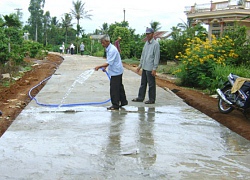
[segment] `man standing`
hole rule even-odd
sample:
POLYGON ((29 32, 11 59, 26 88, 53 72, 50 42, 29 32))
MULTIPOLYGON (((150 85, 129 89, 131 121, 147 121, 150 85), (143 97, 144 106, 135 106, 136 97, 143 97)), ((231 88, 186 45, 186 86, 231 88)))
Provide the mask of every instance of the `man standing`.
POLYGON ((145 97, 147 85, 148 83, 149 88, 148 92, 149 100, 145 101, 145 104, 154 104, 156 99, 156 82, 155 78, 156 74, 156 70, 158 67, 160 56, 160 46, 158 42, 154 39, 154 31, 151 27, 146 29, 146 34, 147 40, 143 48, 142 52, 139 66, 137 67, 137 71, 138 73, 142 67, 142 69, 141 84, 139 90, 138 97, 132 100, 132 101, 137 102, 143 102, 145 97))
POLYGON ((74 53, 74 51, 75 47, 73 43, 71 43, 70 48, 71 55, 75 54, 74 53))
POLYGON ((84 47, 85 47, 83 43, 83 41, 80 46, 80 51, 82 56, 84 53, 84 47))
POLYGON ((115 41, 115 46, 117 49, 119 53, 121 53, 120 44, 121 37, 117 37, 119 38, 115 41))
POLYGON ((110 38, 107 34, 105 36, 101 38, 101 42, 102 46, 106 49, 106 53, 107 57, 106 61, 107 62, 102 65, 94 67, 97 72, 101 67, 105 71, 108 66, 108 72, 111 77, 110 84, 110 94, 112 106, 111 106, 106 109, 111 110, 116 110, 123 106, 127 105, 128 103, 122 81, 123 69, 124 71, 120 55, 116 47, 110 43, 110 38))
POLYGON ((64 54, 65 48, 64 41, 62 44, 62 54, 64 54))

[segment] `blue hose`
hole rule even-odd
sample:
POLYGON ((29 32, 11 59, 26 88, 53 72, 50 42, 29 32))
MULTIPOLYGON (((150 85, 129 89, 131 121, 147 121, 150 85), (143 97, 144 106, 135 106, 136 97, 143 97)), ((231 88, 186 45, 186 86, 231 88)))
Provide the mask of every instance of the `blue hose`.
MULTIPOLYGON (((81 103, 65 104, 48 104, 40 103, 36 98, 31 95, 32 90, 36 88, 42 84, 44 82, 49 80, 52 76, 52 75, 46 78, 38 84, 37 85, 30 89, 28 93, 30 98, 32 99, 30 100, 35 100, 36 103, 41 106, 50 107, 72 107, 79 106, 92 105, 96 105, 108 103, 111 99, 105 100, 107 101, 97 102, 85 102, 81 103)), ((108 73, 104 68, 99 68, 103 70, 102 71, 106 73, 106 74, 110 81, 111 78, 108 73)))

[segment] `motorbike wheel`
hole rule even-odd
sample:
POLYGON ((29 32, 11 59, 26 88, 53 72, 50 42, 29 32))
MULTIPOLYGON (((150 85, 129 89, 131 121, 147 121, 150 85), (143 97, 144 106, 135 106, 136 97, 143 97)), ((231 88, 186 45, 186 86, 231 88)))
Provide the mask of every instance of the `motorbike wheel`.
MULTIPOLYGON (((218 100, 218 108, 221 113, 226 114, 227 114, 233 111, 234 109, 234 107, 224 101, 220 98, 218 100)), ((226 87, 228 88, 224 88, 222 91, 227 99, 232 96, 231 91, 231 87, 226 87)))

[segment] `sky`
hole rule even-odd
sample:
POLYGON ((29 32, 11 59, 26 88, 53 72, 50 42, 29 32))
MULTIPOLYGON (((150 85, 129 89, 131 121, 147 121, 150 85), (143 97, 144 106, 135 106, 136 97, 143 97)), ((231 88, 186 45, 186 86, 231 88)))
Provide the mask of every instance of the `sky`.
MULTIPOLYGON (((89 14, 92 14, 91 20, 87 19, 80 19, 80 25, 85 31, 85 33, 93 33, 97 29, 101 29, 103 23, 108 23, 109 25, 116 22, 122 22, 123 20, 128 21, 130 27, 135 30, 135 34, 144 34, 146 27, 150 27, 150 22, 155 21, 160 23, 161 31, 170 31, 172 27, 180 23, 186 22, 186 16, 184 12, 186 6, 191 6, 195 4, 205 4, 210 3, 210 0, 178 0, 169 2, 165 0, 142 1, 132 0, 124 0, 120 1, 114 0, 82 0, 83 3, 85 3, 85 10, 90 11, 89 14)), ((11 13, 16 13, 17 9, 21 9, 23 16, 22 21, 26 22, 30 14, 28 10, 30 0, 0 0, 0 15, 8 15, 11 13)), ((52 17, 56 16, 59 21, 63 16, 64 18, 64 13, 68 13, 74 8, 72 4, 73 0, 45 0, 44 12, 49 11, 51 16, 52 17)), ((76 26, 76 20, 73 20, 73 22, 76 26)))

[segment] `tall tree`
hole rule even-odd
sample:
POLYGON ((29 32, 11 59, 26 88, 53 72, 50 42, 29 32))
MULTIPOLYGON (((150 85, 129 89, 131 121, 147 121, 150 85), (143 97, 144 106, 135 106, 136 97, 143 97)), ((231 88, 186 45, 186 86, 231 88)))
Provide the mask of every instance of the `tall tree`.
POLYGON ((51 25, 53 25, 59 27, 59 20, 57 20, 57 17, 52 17, 51 21, 51 25))
MULTIPOLYGON (((84 19, 90 19, 91 21, 91 17, 92 15, 88 13, 91 11, 86 11, 84 5, 85 7, 85 2, 84 4, 81 0, 77 0, 75 3, 73 0, 73 9, 71 9, 71 13, 73 16, 73 17, 77 19, 77 26, 78 28, 76 29, 80 30, 81 29, 79 23, 80 19, 86 18, 84 19)), ((77 33, 79 37, 79 33, 81 32, 77 32, 77 33)))
POLYGON ((10 82, 12 78, 12 74, 16 71, 15 65, 20 62, 23 61, 23 53, 22 48, 21 50, 23 40, 21 27, 21 23, 17 14, 9 14, 11 15, 7 15, 3 16, 3 17, 5 21, 1 20, 0 21, 0 49, 0 64, 6 67, 10 75, 10 82))
POLYGON ((21 23, 17 15, 15 14, 9 14, 11 15, 7 15, 3 16, 5 20, 5 23, 4 21, 3 26, 8 27, 5 30, 5 34, 7 35, 9 40, 8 45, 8 52, 12 51, 11 50, 11 39, 12 37, 14 43, 16 37, 18 37, 18 33, 17 29, 21 27, 21 23))
POLYGON ((31 30, 30 34, 34 36, 35 41, 38 41, 38 35, 39 37, 39 41, 42 41, 42 28, 43 10, 45 2, 45 0, 30 0, 29 8, 28 9, 31 15, 30 16, 28 20, 28 22, 31 28, 30 30, 31 30))
POLYGON ((48 32, 51 26, 51 20, 50 13, 51 12, 47 11, 44 16, 43 22, 43 26, 44 32, 43 30, 44 34, 44 43, 47 47, 48 39, 48 32))
POLYGON ((52 17, 50 24, 50 27, 48 35, 48 44, 50 44, 57 45, 63 43, 61 42, 65 42, 65 38, 63 34, 63 29, 61 28, 62 24, 58 22, 60 21, 56 19, 58 18, 56 17, 52 17))
POLYGON ((65 28, 65 42, 67 45, 67 41, 68 29, 74 25, 71 23, 72 19, 71 14, 67 13, 66 12, 64 18, 62 18, 62 27, 65 28))

